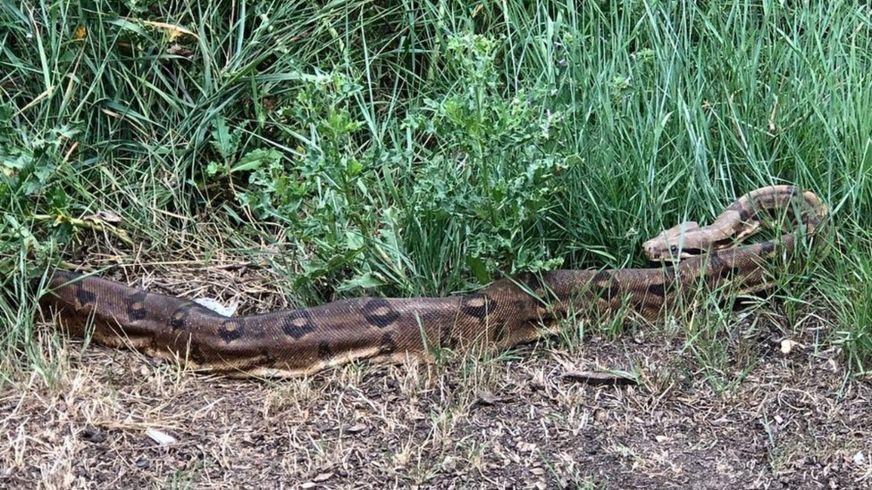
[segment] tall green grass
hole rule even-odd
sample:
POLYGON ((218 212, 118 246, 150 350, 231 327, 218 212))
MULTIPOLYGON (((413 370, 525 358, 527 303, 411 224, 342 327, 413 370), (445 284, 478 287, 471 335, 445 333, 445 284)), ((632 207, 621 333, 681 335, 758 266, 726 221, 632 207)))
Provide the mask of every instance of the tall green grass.
POLYGON ((641 241, 686 218, 708 221, 736 196, 762 185, 789 182, 814 190, 830 204, 833 216, 826 251, 788 280, 782 298, 820 317, 826 328, 825 345, 837 345, 855 372, 869 369, 872 352, 870 309, 872 178, 872 13, 862 2, 674 1, 574 2, 331 1, 127 2, 6 2, 0 5, 0 201, 0 265, 4 270, 0 315, 8 369, 25 359, 34 364, 32 279, 61 258, 75 260, 94 234, 74 220, 102 209, 120 213, 137 251, 107 233, 100 240, 139 257, 190 254, 205 260, 219 247, 232 254, 264 260, 287 280, 287 293, 306 305, 357 294, 440 295, 475 287, 500 274, 564 267, 642 266, 641 241))

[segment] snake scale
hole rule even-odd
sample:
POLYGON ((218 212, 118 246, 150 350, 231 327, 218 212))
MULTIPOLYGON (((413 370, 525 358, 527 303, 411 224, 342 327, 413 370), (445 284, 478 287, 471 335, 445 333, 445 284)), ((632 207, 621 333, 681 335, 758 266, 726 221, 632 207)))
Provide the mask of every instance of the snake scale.
POLYGON ((828 210, 815 194, 787 185, 763 187, 739 198, 707 227, 689 221, 665 231, 643 244, 644 253, 652 260, 678 262, 654 268, 603 270, 561 270, 501 279, 476 292, 445 297, 397 298, 366 297, 340 300, 318 306, 238 317, 225 317, 189 300, 144 291, 110 280, 58 270, 50 277, 48 291, 40 300, 44 312, 55 312, 60 323, 71 335, 91 335, 96 342, 113 347, 130 347, 158 358, 173 360, 198 370, 250 376, 299 376, 359 359, 396 363, 408 358, 430 360, 434 346, 464 349, 479 345, 496 350, 531 341, 549 333, 554 320, 589 306, 606 313, 625 307, 646 319, 656 319, 696 284, 717 287, 729 281, 742 293, 770 287, 766 266, 779 253, 790 254, 798 247, 800 228, 809 236, 819 229, 828 210), (795 217, 796 229, 767 241, 739 246, 734 243, 757 231, 765 215, 778 212, 795 217))

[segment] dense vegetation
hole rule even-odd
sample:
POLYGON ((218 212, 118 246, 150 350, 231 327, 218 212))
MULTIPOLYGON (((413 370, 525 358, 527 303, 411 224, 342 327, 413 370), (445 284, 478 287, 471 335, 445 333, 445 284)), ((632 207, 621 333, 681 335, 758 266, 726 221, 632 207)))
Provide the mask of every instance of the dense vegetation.
MULTIPOLYGON (((0 341, 7 372, 46 362, 34 340, 34 280, 62 259, 73 263, 104 247, 123 252, 118 262, 182 256, 208 262, 216 251, 264 263, 286 280, 286 293, 306 305, 357 294, 442 295, 484 284, 497 275, 559 267, 643 266, 640 243, 662 229, 687 218, 708 221, 737 196, 762 185, 792 182, 819 193, 832 206, 832 225, 813 261, 784 264, 784 285, 773 295, 788 329, 810 318, 822 325, 820 348, 839 346, 853 373, 869 369, 872 358, 872 22, 872 12, 864 2, 676 1, 571 2, 341 1, 161 2, 146 0, 68 2, 25 0, 0 4, 0 263, 4 293, 0 298, 0 341)), ((706 360, 733 323, 713 320, 713 328, 686 337, 706 360)))

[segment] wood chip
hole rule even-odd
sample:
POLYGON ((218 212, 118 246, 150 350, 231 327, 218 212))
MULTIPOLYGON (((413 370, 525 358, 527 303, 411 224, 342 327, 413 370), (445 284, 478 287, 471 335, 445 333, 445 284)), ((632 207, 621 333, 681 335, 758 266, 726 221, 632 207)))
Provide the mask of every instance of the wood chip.
POLYGON ((353 434, 359 433, 364 431, 368 427, 364 424, 360 423, 347 428, 345 431, 346 433, 353 434))
POLYGON ((333 476, 333 472, 326 472, 324 473, 320 473, 314 477, 312 481, 318 483, 325 481, 329 479, 333 476))
POLYGON ((177 442, 177 439, 170 435, 166 433, 153 428, 148 428, 145 432, 146 435, 157 443, 162 446, 166 446, 177 442))

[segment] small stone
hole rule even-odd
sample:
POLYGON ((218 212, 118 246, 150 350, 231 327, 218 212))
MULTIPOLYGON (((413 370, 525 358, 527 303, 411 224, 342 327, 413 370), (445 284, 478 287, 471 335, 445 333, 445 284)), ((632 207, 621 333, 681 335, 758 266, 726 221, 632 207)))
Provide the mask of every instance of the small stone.
POLYGON ((864 464, 866 460, 866 458, 863 452, 859 451, 854 455, 852 459, 854 463, 855 464, 859 466, 864 464))
POLYGON ((657 435, 656 434, 655 439, 658 443, 663 443, 669 440, 669 437, 662 435, 657 435))

